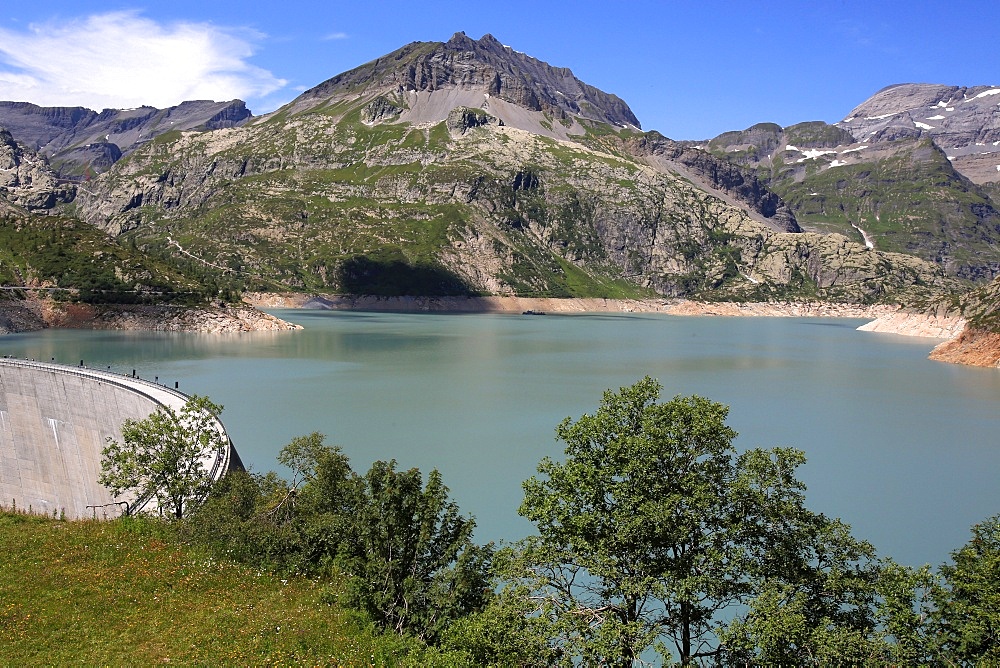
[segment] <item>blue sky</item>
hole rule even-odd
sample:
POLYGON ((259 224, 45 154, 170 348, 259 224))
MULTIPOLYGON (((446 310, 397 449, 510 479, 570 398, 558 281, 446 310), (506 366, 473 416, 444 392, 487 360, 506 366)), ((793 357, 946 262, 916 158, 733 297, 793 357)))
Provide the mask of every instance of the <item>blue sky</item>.
POLYGON ((413 41, 445 41, 457 30, 477 39, 488 32, 504 43, 556 66, 569 67, 581 80, 624 98, 644 126, 676 139, 702 139, 764 121, 787 125, 806 120, 837 121, 877 90, 894 83, 922 82, 972 86, 1000 84, 1000 54, 995 33, 1000 21, 1000 4, 994 0, 883 1, 831 0, 763 2, 602 1, 469 3, 361 1, 337 2, 189 0, 149 3, 107 1, 96 3, 39 0, 0 8, 0 99, 24 100, 47 106, 130 107, 145 104, 162 107, 189 99, 244 99, 255 113, 267 112, 326 79, 413 41))

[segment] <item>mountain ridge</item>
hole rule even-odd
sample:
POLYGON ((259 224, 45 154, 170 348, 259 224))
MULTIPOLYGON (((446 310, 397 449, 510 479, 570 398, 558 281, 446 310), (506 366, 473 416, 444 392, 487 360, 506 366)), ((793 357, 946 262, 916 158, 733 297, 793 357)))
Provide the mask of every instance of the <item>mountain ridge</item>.
MULTIPOLYGON (((747 300, 822 299, 859 302, 912 301, 958 286, 930 262, 866 247, 845 235, 801 231, 794 212, 769 186, 761 171, 642 129, 625 102, 578 80, 568 68, 557 68, 507 47, 488 34, 476 41, 459 32, 447 42, 415 42, 319 84, 275 112, 211 131, 201 125, 139 141, 102 173, 91 178, 65 209, 130 246, 153 255, 178 257, 221 285, 243 290, 292 290, 387 295, 499 294, 520 296, 638 298, 658 295, 747 300)), ((811 140, 823 143, 825 129, 807 127, 811 140)))
POLYGON ((104 171, 144 142, 171 131, 233 127, 247 121, 252 116, 242 100, 223 102, 193 100, 163 109, 146 106, 129 109, 105 109, 99 112, 82 107, 40 107, 31 103, 0 101, 0 127, 7 129, 17 140, 46 157, 60 178, 84 179, 104 171))
POLYGON ((561 138, 584 132, 579 119, 640 130, 640 123, 626 103, 615 95, 604 92, 579 80, 569 68, 555 67, 506 46, 488 33, 477 41, 458 31, 446 42, 413 42, 393 52, 335 76, 306 91, 277 112, 293 114, 353 95, 375 92, 394 96, 388 105, 400 121, 418 123, 441 122, 455 105, 482 108, 509 125, 544 135, 561 138), (437 103, 441 92, 458 90, 470 93, 446 104, 437 103))
POLYGON ((1000 211, 992 199, 1000 189, 1000 88, 989 86, 962 87, 933 84, 895 84, 882 89, 854 108, 844 120, 835 124, 808 121, 783 128, 775 124, 759 123, 745 130, 726 132, 699 146, 717 156, 751 170, 790 207, 803 229, 842 233, 885 250, 910 253, 943 266, 951 275, 977 281, 992 279, 1000 273, 1000 211))

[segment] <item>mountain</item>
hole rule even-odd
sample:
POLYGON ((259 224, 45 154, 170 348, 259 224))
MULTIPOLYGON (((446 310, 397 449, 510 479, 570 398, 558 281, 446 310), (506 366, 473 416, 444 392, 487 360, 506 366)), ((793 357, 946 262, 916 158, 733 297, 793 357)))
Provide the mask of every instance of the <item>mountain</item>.
POLYGON ((6 129, 17 141, 47 158, 59 177, 79 179, 105 171, 124 155, 157 136, 171 131, 208 130, 235 126, 244 122, 252 116, 242 101, 235 100, 228 102, 190 101, 163 110, 145 106, 133 109, 106 109, 99 113, 82 107, 41 107, 25 102, 0 102, 0 128, 6 129))
MULTIPOLYGON (((203 272, 168 253, 148 253, 118 242, 102 231, 70 215, 69 207, 78 189, 56 177, 43 156, 16 142, 8 131, 0 129, 0 285, 45 288, 40 294, 48 294, 48 289, 64 290, 78 301, 101 303, 203 303, 219 296, 221 286, 203 272)), ((6 311, 16 293, 0 290, 0 302, 6 311)), ((8 329, 0 317, 0 333, 8 329)))
POLYGON ((858 301, 910 300, 956 286, 935 265, 904 255, 871 251, 841 235, 800 232, 790 209, 751 170, 643 130, 624 101, 575 79, 572 72, 521 54, 488 35, 474 41, 460 32, 446 42, 416 42, 320 84, 278 110, 230 128, 166 133, 140 145, 80 190, 72 206, 77 216, 148 252, 184 254, 235 287, 377 294, 495 294, 632 297, 658 294, 747 299, 818 298, 858 301))
POLYGON ((1000 182, 1000 104, 1000 87, 989 86, 963 87, 929 84, 903 84, 884 88, 857 107, 839 125, 863 142, 878 142, 929 135, 937 146, 943 150, 958 172, 974 183, 979 184, 1000 182))
POLYGON ((305 92, 286 109, 292 115, 305 111, 332 107, 357 95, 374 96, 373 102, 364 109, 364 120, 368 122, 390 118, 403 123, 418 124, 443 122, 455 107, 480 108, 507 125, 541 135, 564 139, 584 132, 584 124, 591 122, 619 127, 639 129, 639 122, 625 101, 578 80, 569 69, 554 67, 502 44, 489 33, 476 41, 459 31, 447 43, 415 42, 376 60, 337 76, 305 92))
POLYGON ((979 281, 1000 275, 1000 211, 992 199, 1000 190, 1000 88, 983 86, 971 88, 922 84, 905 84, 885 88, 854 109, 846 119, 834 125, 808 121, 784 128, 765 122, 741 131, 726 132, 699 146, 705 150, 755 172, 759 179, 782 198, 805 230, 839 232, 887 251, 908 253, 939 264, 952 276, 979 281))

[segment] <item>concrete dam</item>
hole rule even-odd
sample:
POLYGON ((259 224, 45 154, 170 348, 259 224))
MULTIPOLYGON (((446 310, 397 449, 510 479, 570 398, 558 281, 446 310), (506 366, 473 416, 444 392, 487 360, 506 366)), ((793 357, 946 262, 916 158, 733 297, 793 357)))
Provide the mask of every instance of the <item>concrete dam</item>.
MULTIPOLYGON (((188 395, 142 379, 93 369, 4 358, 0 360, 0 505, 51 515, 65 514, 66 518, 116 517, 124 510, 116 501, 125 500, 136 505, 134 511, 155 508, 156 500, 114 499, 98 481, 101 469, 101 453, 108 437, 122 442, 121 424, 127 419, 139 420, 147 417, 162 405, 177 411, 187 402, 188 395)), ((229 470, 244 468, 221 422, 215 421, 227 446, 202 460, 202 465, 216 481, 229 470)))

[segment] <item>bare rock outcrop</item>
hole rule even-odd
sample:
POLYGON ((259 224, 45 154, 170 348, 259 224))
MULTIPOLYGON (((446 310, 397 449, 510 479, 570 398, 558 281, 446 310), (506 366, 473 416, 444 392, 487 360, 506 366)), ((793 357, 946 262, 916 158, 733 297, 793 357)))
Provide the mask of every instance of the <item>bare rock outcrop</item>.
POLYGON ((985 367, 1000 367, 1000 333, 974 329, 967 329, 958 336, 937 346, 930 354, 930 359, 957 364, 985 367))
POLYGON ((75 195, 75 187, 59 184, 44 158, 18 144, 10 132, 0 127, 0 197, 15 205, 31 210, 50 210, 58 204, 72 201, 75 195))
MULTIPOLYGON (((456 104, 439 106, 435 118, 423 117, 422 122, 444 120, 452 108, 461 105, 474 107, 492 99, 519 109, 548 116, 557 123, 577 118, 639 129, 640 123, 626 103, 615 95, 604 92, 579 80, 568 68, 552 66, 502 44, 489 33, 476 41, 459 31, 447 42, 413 42, 392 53, 332 78, 307 91, 289 105, 291 113, 326 104, 331 100, 366 92, 429 94, 441 91, 468 91, 473 97, 455 96, 456 104)), ((538 130, 537 123, 520 124, 518 120, 528 120, 515 112, 503 121, 524 129, 538 130)))
POLYGON ((300 325, 294 325, 249 306, 191 308, 163 306, 128 306, 102 307, 95 309, 93 319, 78 324, 94 329, 193 332, 213 334, 271 331, 284 331, 302 329, 300 325))
POLYGON ((659 166, 678 171, 694 180, 711 191, 719 192, 723 197, 730 197, 757 214, 769 225, 778 231, 797 232, 801 230, 791 209, 750 170, 683 143, 673 141, 655 132, 649 132, 641 137, 627 141, 626 145, 632 153, 659 166))
POLYGON ((1000 181, 1000 173, 994 167, 1000 154, 1000 86, 958 86, 910 83, 890 86, 881 90, 853 110, 838 126, 849 131, 859 140, 867 143, 899 140, 924 135, 931 137, 936 145, 945 151, 959 171, 976 183, 995 182, 1000 181), (990 169, 980 170, 975 168, 985 155, 991 156, 990 169))

